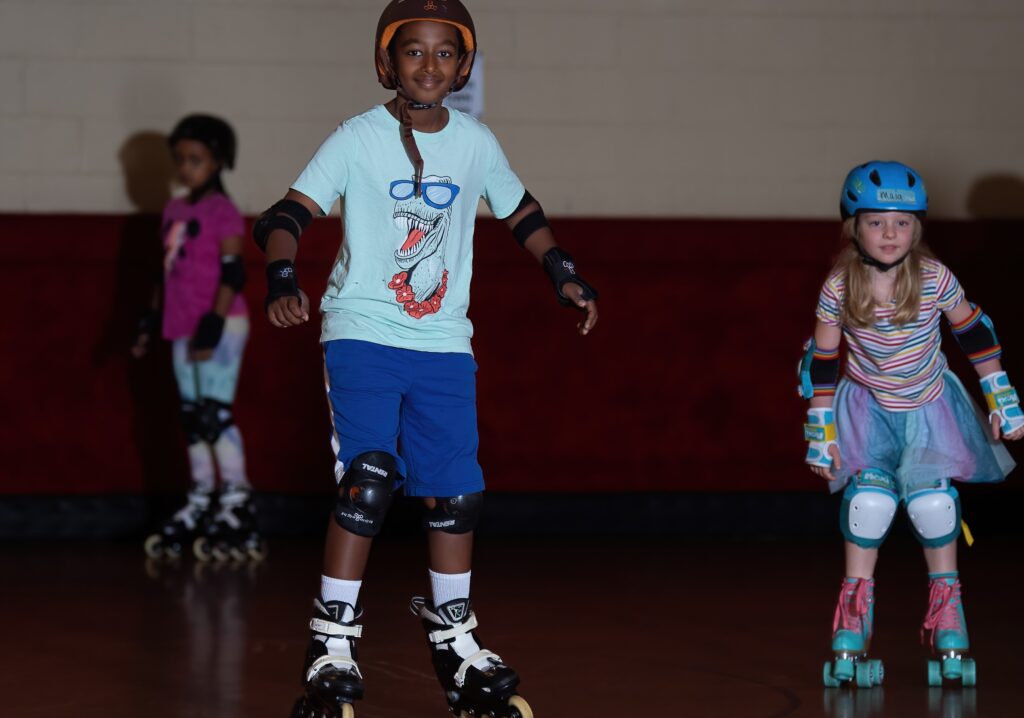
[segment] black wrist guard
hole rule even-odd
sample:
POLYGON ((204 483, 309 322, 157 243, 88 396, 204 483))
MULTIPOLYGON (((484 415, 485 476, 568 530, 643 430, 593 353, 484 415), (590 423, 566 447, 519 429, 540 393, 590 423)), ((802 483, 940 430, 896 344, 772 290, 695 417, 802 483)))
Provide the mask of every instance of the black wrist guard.
POLYGON ((563 288, 566 283, 576 283, 583 289, 582 298, 586 301, 595 300, 599 297, 597 291, 577 274, 573 258, 565 251, 557 247, 553 247, 543 256, 543 267, 551 279, 557 294, 558 300, 563 306, 578 307, 575 303, 564 295, 563 288))
POLYGON ((161 312, 155 309, 151 309, 144 314, 140 318, 137 325, 134 339, 136 343, 141 336, 154 336, 160 333, 161 319, 161 312))
POLYGON ((211 311, 203 315, 200 320, 191 342, 191 348, 194 350, 200 350, 213 349, 219 344, 223 331, 225 321, 223 317, 211 311))
POLYGON ((300 297, 294 264, 291 260, 283 259, 270 263, 266 268, 268 292, 265 302, 265 308, 278 298, 291 296, 300 297))

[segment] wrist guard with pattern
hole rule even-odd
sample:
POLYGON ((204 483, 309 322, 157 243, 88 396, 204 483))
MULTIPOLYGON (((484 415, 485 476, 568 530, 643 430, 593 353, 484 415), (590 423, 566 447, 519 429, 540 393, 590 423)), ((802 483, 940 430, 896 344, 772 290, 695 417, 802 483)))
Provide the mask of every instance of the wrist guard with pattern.
POLYGON ((993 416, 999 416, 1002 434, 1008 434, 1024 425, 1024 413, 1021 409, 1018 394, 1011 384, 1005 371, 1000 371, 985 376, 980 379, 981 386, 985 395, 990 421, 993 416))
POLYGON ((807 413, 807 422, 804 426, 804 437, 809 443, 805 463, 814 466, 831 468, 833 461, 829 453, 829 447, 838 445, 833 409, 821 407, 823 408, 808 408, 807 413))
POLYGON ((584 301, 597 300, 598 292, 577 274, 573 257, 559 247, 553 247, 543 257, 543 267, 551 279, 560 303, 564 306, 580 308, 573 301, 566 297, 562 290, 566 283, 577 283, 583 290, 581 297, 584 301))
POLYGON ((267 265, 266 272, 268 287, 268 292, 265 302, 266 309, 271 303, 280 298, 289 296, 300 297, 295 268, 292 261, 282 258, 267 265))

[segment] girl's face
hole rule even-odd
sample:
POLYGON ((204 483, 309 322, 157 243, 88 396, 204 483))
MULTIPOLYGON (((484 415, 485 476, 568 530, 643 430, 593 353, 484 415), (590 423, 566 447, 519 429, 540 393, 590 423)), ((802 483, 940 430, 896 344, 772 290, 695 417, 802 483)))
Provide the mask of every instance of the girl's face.
POLYGON ((887 264, 897 261, 911 250, 914 240, 916 226, 918 221, 914 214, 899 212, 866 212, 858 215, 856 231, 856 237, 864 252, 879 262, 887 264))
POLYGON ((196 140, 183 139, 176 142, 172 149, 172 153, 178 181, 189 190, 196 190, 206 185, 216 172, 220 170, 221 166, 206 145, 196 140))
POLYGON ((443 22, 418 21, 404 24, 399 28, 392 45, 392 62, 402 88, 416 101, 422 104, 431 104, 442 101, 456 80, 459 62, 459 30, 454 26, 443 22))

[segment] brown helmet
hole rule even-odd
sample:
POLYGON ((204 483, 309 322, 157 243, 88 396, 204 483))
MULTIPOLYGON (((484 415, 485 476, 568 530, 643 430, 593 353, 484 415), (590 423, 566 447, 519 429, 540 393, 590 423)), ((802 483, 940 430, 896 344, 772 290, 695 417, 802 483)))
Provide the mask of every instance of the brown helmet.
POLYGON ((381 15, 377 28, 374 54, 378 80, 388 91, 397 89, 398 83, 387 48, 400 26, 409 22, 430 21, 451 24, 459 30, 465 47, 465 54, 460 59, 457 78, 451 89, 453 93, 463 88, 468 81, 471 73, 477 47, 474 23, 468 11, 460 0, 391 0, 381 15))

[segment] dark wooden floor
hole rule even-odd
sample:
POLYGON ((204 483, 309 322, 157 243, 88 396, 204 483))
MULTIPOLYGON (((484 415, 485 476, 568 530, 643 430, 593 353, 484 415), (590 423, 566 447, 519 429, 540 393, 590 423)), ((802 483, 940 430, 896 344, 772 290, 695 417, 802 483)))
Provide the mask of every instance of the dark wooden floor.
MULTIPOLYGON (((897 536, 885 548, 878 574, 875 655, 887 662, 885 688, 864 691, 825 689, 820 684, 821 664, 827 658, 833 603, 841 574, 839 538, 733 543, 598 539, 553 540, 494 538, 479 542, 473 592, 485 642, 521 673, 523 693, 539 718, 585 716, 843 716, 957 717, 1021 715, 1022 623, 1018 617, 1021 538, 988 537, 963 552, 964 599, 980 676, 978 689, 928 689, 918 630, 926 602, 926 579, 919 551, 908 538, 897 536)), ((194 562, 147 568, 136 544, 8 544, 0 549, 0 715, 23 718, 36 716, 286 718, 297 694, 311 598, 319 576, 319 543, 276 541, 267 563, 254 569, 194 570, 194 562)), ((363 595, 365 635, 360 648, 368 695, 357 707, 358 718, 447 715, 417 620, 407 610, 408 597, 425 590, 424 548, 418 540, 392 539, 376 545, 363 595)))

